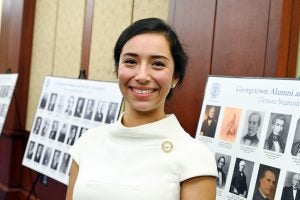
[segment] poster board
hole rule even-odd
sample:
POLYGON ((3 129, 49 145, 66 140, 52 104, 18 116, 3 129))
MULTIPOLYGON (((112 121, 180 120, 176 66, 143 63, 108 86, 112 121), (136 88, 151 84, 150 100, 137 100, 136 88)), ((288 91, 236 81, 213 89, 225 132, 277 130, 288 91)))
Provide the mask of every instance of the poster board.
POLYGON ((12 99, 16 83, 18 76, 18 74, 0 74, 0 135, 1 135, 6 118, 9 107, 12 99))
POLYGON ((71 161, 69 149, 84 132, 90 128, 112 123, 118 118, 120 111, 123 98, 117 83, 65 78, 47 76, 45 79, 29 138, 24 155, 22 164, 30 168, 65 184, 68 183, 71 161))
POLYGON ((214 152, 217 165, 223 172, 219 171, 220 176, 217 180, 217 199, 222 200, 227 200, 258 199, 258 188, 261 186, 260 192, 265 185, 266 176, 272 180, 272 184, 264 192, 269 196, 269 200, 277 199, 281 199, 283 188, 290 186, 292 183, 292 177, 296 174, 300 174, 300 81, 296 79, 247 78, 235 77, 226 77, 210 76, 207 81, 204 98, 198 124, 196 135, 196 139, 205 144, 214 152), (239 173, 240 168, 244 168, 244 174, 239 173))

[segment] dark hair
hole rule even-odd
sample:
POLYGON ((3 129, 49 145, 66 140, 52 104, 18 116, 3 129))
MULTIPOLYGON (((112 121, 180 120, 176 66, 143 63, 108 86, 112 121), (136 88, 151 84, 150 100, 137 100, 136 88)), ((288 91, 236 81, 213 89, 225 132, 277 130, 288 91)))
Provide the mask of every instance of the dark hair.
POLYGON ((181 45, 181 44, 176 34, 169 25, 162 20, 157 18, 145 18, 147 19, 142 19, 135 22, 128 27, 122 32, 117 41, 114 48, 114 56, 115 70, 118 74, 118 69, 121 51, 122 51, 124 45, 132 38, 137 35, 148 33, 160 33, 164 35, 167 40, 169 44, 171 54, 174 61, 175 68, 174 73, 175 77, 179 79, 178 84, 182 83, 185 73, 188 57, 181 45))
POLYGON ((275 124, 277 119, 282 120, 284 123, 285 121, 286 120, 284 115, 280 114, 279 114, 275 116, 272 121, 272 124, 275 124))
POLYGON ((217 161, 218 164, 222 158, 223 160, 224 158, 224 166, 226 161, 226 160, 224 156, 220 156, 217 161))

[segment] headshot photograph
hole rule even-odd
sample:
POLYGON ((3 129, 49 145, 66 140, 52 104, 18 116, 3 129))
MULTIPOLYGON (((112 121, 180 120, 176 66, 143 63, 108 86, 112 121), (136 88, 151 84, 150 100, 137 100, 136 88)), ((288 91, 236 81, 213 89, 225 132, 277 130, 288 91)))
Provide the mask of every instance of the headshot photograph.
POLYGON ((73 145, 75 141, 77 132, 78 126, 73 125, 70 127, 69 134, 67 140, 66 144, 67 143, 69 145, 73 145))
POLYGON ((60 166, 59 171, 60 172, 64 174, 66 174, 69 164, 70 160, 70 154, 66 153, 64 153, 63 156, 60 166))
POLYGON ((38 116, 39 117, 36 117, 34 125, 32 131, 32 133, 37 134, 39 133, 41 127, 42 121, 42 117, 38 116))
POLYGON ((74 113, 75 118, 76 117, 80 117, 78 118, 82 117, 83 110, 85 102, 85 98, 79 97, 77 101, 74 113))
POLYGON ((54 111, 55 103, 56 105, 57 95, 58 97, 57 93, 51 93, 51 94, 47 110, 52 111, 54 111))
POLYGON ((300 173, 289 172, 289 170, 286 174, 285 181, 281 197, 281 200, 300 200, 300 173))
POLYGON ((257 147, 259 143, 260 135, 261 137, 262 123, 264 118, 264 114, 263 112, 253 111, 247 111, 244 123, 241 140, 240 141, 241 144, 254 147, 257 147))
POLYGON ((52 148, 51 147, 47 147, 44 154, 42 162, 42 165, 47 166, 48 166, 50 159, 52 151, 52 148))
POLYGON ((207 105, 205 111, 205 113, 202 120, 200 133, 201 135, 209 137, 214 138, 218 121, 220 110, 220 106, 207 105))
POLYGON ((45 145, 39 144, 37 145, 39 146, 37 146, 35 154, 34 159, 35 162, 39 163, 41 158, 44 146, 45 145))
POLYGON ((292 115, 288 115, 276 113, 271 113, 268 129, 264 146, 264 149, 272 151, 279 153, 284 153, 285 149, 286 141, 288 134, 292 115))
POLYGON ((32 158, 34 151, 35 142, 31 141, 30 140, 28 147, 26 157, 28 159, 32 159, 32 158))
POLYGON ((51 163, 51 166, 50 166, 53 170, 57 170, 58 166, 61 153, 61 151, 57 150, 55 150, 53 156, 51 163))
POLYGON ((49 94, 45 92, 46 93, 43 93, 39 108, 41 109, 45 109, 47 103, 48 97, 49 94))
POLYGON ((84 119, 86 119, 90 120, 92 117, 94 109, 95 101, 94 99, 88 99, 87 102, 84 114, 84 119))
POLYGON ((300 157, 300 119, 298 119, 297 122, 297 124, 294 136, 291 152, 292 155, 295 156, 300 157))
POLYGON ((261 164, 260 165, 257 178, 253 196, 252 200, 264 200, 262 199, 274 200, 275 193, 276 191, 277 183, 280 171, 280 169, 265 165, 261 164))
POLYGON ((58 140, 59 142, 64 143, 67 133, 68 129, 68 124, 64 123, 61 128, 59 132, 58 140))
POLYGON ((106 116, 105 123, 109 124, 114 122, 115 121, 117 116, 116 117, 117 113, 118 103, 112 102, 109 103, 108 111, 106 116))
POLYGON ((50 125, 51 121, 50 119, 44 119, 44 120, 42 124, 41 131, 40 135, 42 136, 46 136, 49 130, 50 125))
POLYGON ((231 181, 230 188, 229 192, 242 197, 247 198, 248 194, 248 191, 251 180, 251 178, 253 170, 254 162, 239 158, 236 158, 236 160, 232 178, 231 181))
POLYGON ((234 142, 236 138, 238 128, 240 119, 241 109, 237 108, 232 108, 228 107, 226 108, 225 108, 222 120, 219 138, 220 139, 231 142, 234 142))
POLYGON ((215 157, 217 168, 217 172, 218 172, 216 180, 217 186, 217 188, 223 189, 226 183, 227 177, 228 172, 231 160, 231 156, 230 156, 223 154, 215 152, 215 157))
POLYGON ((52 122, 51 129, 49 135, 49 139, 55 140, 56 136, 58 131, 59 121, 55 120, 52 122))
POLYGON ((94 118, 94 121, 101 122, 103 121, 104 113, 104 111, 106 103, 105 101, 99 100, 97 106, 94 118))
POLYGON ((73 96, 69 96, 67 100, 65 110, 64 109, 64 114, 71 116, 73 111, 75 101, 75 97, 73 96))

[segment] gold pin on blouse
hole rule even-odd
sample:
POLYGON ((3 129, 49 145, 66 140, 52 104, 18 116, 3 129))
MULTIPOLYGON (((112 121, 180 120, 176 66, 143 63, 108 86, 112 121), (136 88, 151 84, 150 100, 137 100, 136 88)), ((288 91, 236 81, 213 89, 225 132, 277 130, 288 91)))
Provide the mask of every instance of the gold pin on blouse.
POLYGON ((168 153, 172 151, 173 149, 173 144, 169 141, 164 141, 162 144, 162 150, 166 153, 168 153))

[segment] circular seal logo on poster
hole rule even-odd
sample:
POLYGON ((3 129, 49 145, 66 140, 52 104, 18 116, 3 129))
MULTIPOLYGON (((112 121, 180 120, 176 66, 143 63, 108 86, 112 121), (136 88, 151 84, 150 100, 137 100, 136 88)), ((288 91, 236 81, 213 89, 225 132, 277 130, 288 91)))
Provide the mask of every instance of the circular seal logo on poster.
POLYGON ((220 89, 221 87, 219 83, 216 82, 212 84, 210 92, 212 98, 217 98, 217 97, 220 93, 220 89))

